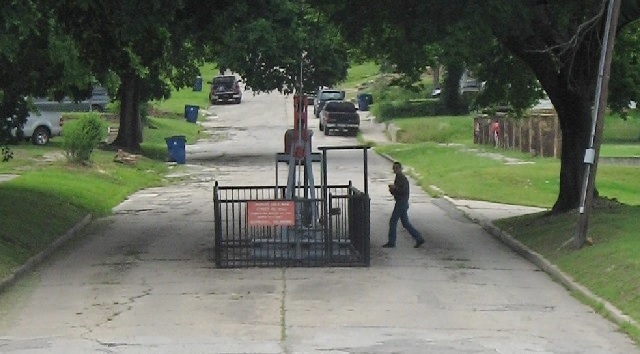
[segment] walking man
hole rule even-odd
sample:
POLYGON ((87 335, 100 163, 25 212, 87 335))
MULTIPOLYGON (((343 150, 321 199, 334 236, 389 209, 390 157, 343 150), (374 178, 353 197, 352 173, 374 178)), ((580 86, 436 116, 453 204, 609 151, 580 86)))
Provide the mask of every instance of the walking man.
POLYGON ((409 232, 416 242, 414 248, 419 248, 425 241, 419 232, 409 223, 408 215, 410 188, 409 181, 402 171, 402 165, 398 162, 393 162, 393 170, 396 176, 393 184, 389 184, 389 191, 394 196, 395 202, 394 208, 389 223, 388 242, 381 247, 387 248, 394 248, 396 244, 396 232, 398 220, 401 221, 403 227, 409 232))

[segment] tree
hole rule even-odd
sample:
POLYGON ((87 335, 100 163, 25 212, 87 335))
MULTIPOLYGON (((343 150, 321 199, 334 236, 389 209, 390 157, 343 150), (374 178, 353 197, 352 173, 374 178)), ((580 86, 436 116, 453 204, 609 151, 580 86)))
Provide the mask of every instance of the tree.
MULTIPOLYGON (((552 209, 555 212, 563 212, 577 207, 580 200, 581 184, 583 180, 583 157, 589 141, 595 85, 597 76, 601 42, 606 18, 606 1, 586 1, 545 2, 535 1, 523 1, 519 2, 499 1, 478 2, 471 10, 488 24, 493 34, 500 43, 531 70, 553 104, 557 112, 562 132, 562 148, 559 195, 552 209)), ((627 10, 628 18, 620 23, 622 27, 634 18, 633 11, 627 10)), ((627 6, 632 6, 633 2, 628 2, 627 6)))
POLYGON ((169 93, 167 81, 175 67, 175 60, 185 58, 176 53, 176 46, 171 37, 171 28, 177 11, 182 5, 182 1, 164 0, 145 1, 141 0, 96 0, 71 3, 56 3, 55 18, 75 40, 91 70, 100 81, 106 81, 110 75, 115 74, 119 81, 117 96, 120 102, 120 128, 113 144, 131 152, 139 152, 143 126, 140 113, 140 103, 153 98, 161 98, 169 93))
POLYGON ((217 62, 220 66, 230 68, 242 75, 248 86, 258 92, 277 89, 287 93, 292 92, 300 81, 300 69, 302 63, 305 88, 315 87, 320 82, 334 83, 345 77, 347 64, 346 48, 340 48, 339 33, 322 29, 317 37, 309 37, 311 27, 323 19, 302 2, 284 1, 210 1, 205 4, 196 0, 92 0, 73 3, 58 3, 55 9, 56 17, 66 31, 74 38, 97 78, 103 82, 113 72, 120 80, 117 95, 120 101, 120 128, 113 144, 132 152, 139 151, 143 128, 140 115, 140 104, 152 99, 167 97, 170 85, 179 88, 192 84, 198 74, 198 66, 205 58, 217 62), (327 41, 327 32, 334 35, 331 42, 327 41))
MULTIPOLYGON (((465 64, 473 64, 484 74, 500 72, 500 82, 491 84, 492 77, 488 77, 487 101, 506 102, 522 110, 539 92, 538 85, 544 89, 556 109, 562 131, 562 150, 559 195, 551 211, 562 212, 578 207, 583 171, 582 166, 583 154, 587 147, 591 124, 591 110, 605 16, 606 1, 482 0, 447 0, 417 1, 406 0, 369 3, 350 2, 345 4, 317 4, 346 32, 345 37, 351 40, 369 38, 391 32, 404 33, 415 45, 432 43, 453 35, 467 34, 474 39, 476 45, 463 41, 476 49, 479 42, 484 45, 483 55, 473 55, 468 51, 462 51, 460 58, 465 60, 465 64), (349 14, 360 12, 365 5, 372 16, 365 21, 354 20, 349 14), (495 55, 487 56, 493 50, 495 55), (500 62, 508 65, 495 65, 500 62), (511 82, 504 81, 507 76, 511 82)), ((628 0, 623 2, 619 29, 640 17, 640 0, 628 0)), ((419 57, 413 50, 389 54, 393 59, 400 55, 419 57)), ((443 46, 444 53, 459 50, 461 46, 443 46)), ((385 49, 374 47, 378 53, 385 49)), ((626 74, 618 73, 618 80, 626 74)), ((625 66, 616 66, 621 70, 625 70, 625 66)))
POLYGON ((44 96, 54 91, 57 92, 56 98, 61 98, 66 92, 75 97, 87 94, 77 87, 87 87, 91 79, 90 73, 85 67, 80 59, 78 51, 72 39, 50 18, 51 8, 46 0, 13 0, 0 3, 0 22, 4 28, 0 33, 0 102, 0 143, 6 143, 10 138, 7 130, 24 123, 30 111, 35 108, 30 105, 29 96, 44 96))
POLYGON ((276 90, 288 94, 298 91, 301 87, 303 92, 309 92, 322 85, 327 86, 335 85, 346 78, 349 62, 347 48, 339 32, 328 23, 324 15, 308 6, 304 1, 252 1, 248 9, 234 7, 229 10, 225 17, 230 18, 233 25, 225 32, 225 36, 216 44, 212 58, 220 65, 231 69, 243 77, 248 87, 257 92, 276 90))
POLYGON ((627 26, 620 31, 617 36, 615 46, 614 59, 612 63, 611 74, 612 79, 609 86, 610 95, 608 101, 610 107, 619 112, 624 114, 628 108, 630 101, 638 101, 640 97, 640 21, 636 21, 627 26))

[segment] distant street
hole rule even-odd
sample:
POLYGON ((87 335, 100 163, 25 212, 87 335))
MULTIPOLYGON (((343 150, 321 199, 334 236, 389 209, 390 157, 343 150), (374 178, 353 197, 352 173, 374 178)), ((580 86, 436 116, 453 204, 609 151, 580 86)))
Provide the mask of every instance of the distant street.
MULTIPOLYGON (((369 152, 369 188, 371 199, 371 268, 314 268, 216 269, 213 260, 213 185, 275 185, 275 153, 283 151, 284 133, 293 123, 293 99, 276 93, 255 96, 245 91, 241 104, 214 105, 206 116, 198 117, 212 137, 187 146, 187 166, 173 168, 174 185, 140 191, 114 209, 114 215, 94 221, 80 237, 37 271, 0 296, 0 353, 13 353, 333 353, 640 353, 639 349, 612 324, 572 297, 562 286, 498 241, 442 199, 432 199, 413 183, 409 216, 427 240, 423 248, 415 249, 408 233, 399 226, 397 249, 382 249, 393 204, 386 187, 393 179, 390 160, 369 152)), ((337 152, 329 156, 329 184, 352 182, 359 189, 363 184, 362 153, 337 152)), ((314 146, 357 145, 357 138, 322 135, 309 105, 309 127, 314 130, 314 146)), ((280 166, 280 185, 286 182, 285 166, 280 166)), ((321 174, 314 169, 317 184, 321 174)))

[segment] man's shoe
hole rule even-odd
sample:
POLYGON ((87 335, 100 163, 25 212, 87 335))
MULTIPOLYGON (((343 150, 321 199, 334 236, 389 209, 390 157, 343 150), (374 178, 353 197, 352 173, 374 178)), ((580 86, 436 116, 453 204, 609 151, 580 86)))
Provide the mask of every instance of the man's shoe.
POLYGON ((415 245, 414 248, 418 248, 422 246, 425 242, 425 240, 423 239, 419 240, 418 240, 415 245))
POLYGON ((395 245, 393 244, 387 243, 381 246, 384 248, 395 248, 395 245))

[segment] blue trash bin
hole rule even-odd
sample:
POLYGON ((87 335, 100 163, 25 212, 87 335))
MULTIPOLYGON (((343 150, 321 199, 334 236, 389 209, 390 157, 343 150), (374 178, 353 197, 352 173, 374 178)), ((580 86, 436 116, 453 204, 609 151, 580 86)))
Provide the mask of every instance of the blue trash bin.
POLYGON ((369 109, 369 105, 373 103, 372 95, 368 93, 362 93, 357 95, 358 107, 359 111, 368 111, 369 109))
POLYGON ((200 106, 189 105, 185 105, 185 112, 184 114, 187 121, 192 123, 196 123, 198 115, 199 107, 200 106))
POLYGON ((167 145, 168 153, 168 160, 171 162, 175 162, 179 164, 185 164, 186 160, 186 153, 185 149, 186 141, 186 136, 172 136, 165 139, 167 145))
POLYGON ((193 91, 202 91, 203 82, 201 76, 197 76, 194 82, 193 91))

